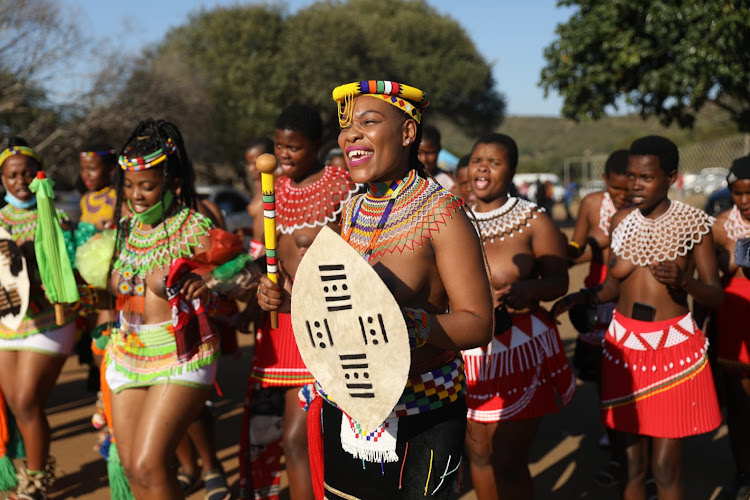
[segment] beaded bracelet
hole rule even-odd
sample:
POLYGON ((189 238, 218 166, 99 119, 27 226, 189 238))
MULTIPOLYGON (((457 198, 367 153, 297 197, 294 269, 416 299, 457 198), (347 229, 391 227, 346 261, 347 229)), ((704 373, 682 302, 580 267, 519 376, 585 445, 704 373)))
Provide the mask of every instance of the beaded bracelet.
POLYGON ((216 291, 212 290, 209 293, 205 303, 204 308, 210 317, 216 313, 219 303, 219 295, 216 291))
POLYGON ((403 307, 402 312, 406 323, 410 346, 411 350, 419 348, 425 345, 430 331, 430 320, 429 315, 425 310, 413 308, 403 307))
POLYGON ((79 295, 79 302, 74 306, 74 310, 80 310, 80 314, 85 316, 93 313, 96 311, 98 302, 98 292, 92 285, 86 284, 79 284, 77 288, 79 295))
POLYGON ((583 253, 583 246, 576 242, 577 241, 570 240, 569 242, 568 240, 568 245, 574 248, 579 256, 583 253))

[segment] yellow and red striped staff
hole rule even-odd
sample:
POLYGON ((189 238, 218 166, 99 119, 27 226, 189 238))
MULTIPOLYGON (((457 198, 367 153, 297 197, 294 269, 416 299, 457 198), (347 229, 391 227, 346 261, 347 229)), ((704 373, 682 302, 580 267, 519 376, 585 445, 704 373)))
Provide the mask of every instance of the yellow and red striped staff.
MULTIPOLYGON (((271 154, 266 153, 259 156, 256 161, 256 167, 261 173, 262 196, 264 216, 264 234, 266 250, 267 274, 268 278, 273 282, 278 284, 278 264, 276 242, 276 219, 275 200, 275 178, 274 173, 277 167, 277 159, 271 154)), ((278 328, 278 314, 274 310, 271 314, 271 328, 278 328)))

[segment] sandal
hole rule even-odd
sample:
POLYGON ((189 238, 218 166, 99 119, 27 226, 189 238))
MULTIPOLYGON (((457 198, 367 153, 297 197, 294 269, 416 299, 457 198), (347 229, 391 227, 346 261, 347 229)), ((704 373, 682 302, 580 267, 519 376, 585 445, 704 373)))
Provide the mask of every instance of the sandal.
POLYGON ((227 500, 231 497, 226 479, 222 470, 213 470, 205 473, 203 476, 206 491, 205 496, 205 500, 227 500))
POLYGON ((199 483, 199 479, 196 477, 183 471, 184 470, 178 470, 177 475, 177 479, 183 493, 186 496, 191 493, 198 489, 199 483))

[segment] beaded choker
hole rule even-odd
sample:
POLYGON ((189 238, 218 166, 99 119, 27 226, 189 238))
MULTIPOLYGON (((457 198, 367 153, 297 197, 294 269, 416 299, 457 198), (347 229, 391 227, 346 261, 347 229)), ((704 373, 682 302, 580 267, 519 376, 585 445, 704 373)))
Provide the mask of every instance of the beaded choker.
POLYGON ((339 167, 326 166, 320 179, 305 187, 297 188, 291 185, 291 179, 285 176, 280 177, 276 182, 276 214, 277 228, 284 234, 291 234, 298 229, 320 227, 337 220, 345 202, 358 190, 357 184, 352 181, 346 170, 339 167))
POLYGON ((500 241, 504 241, 506 236, 513 237, 515 233, 523 233, 523 227, 530 227, 530 221, 537 218, 537 214, 545 210, 534 203, 523 199, 513 197, 509 197, 507 201, 500 207, 488 212, 480 212, 474 211, 480 237, 483 242, 489 240, 492 244, 497 237, 500 241))
POLYGON ((726 231, 729 238, 734 241, 738 241, 740 239, 750 237, 750 224, 743 219, 738 207, 734 205, 729 214, 723 227, 726 231))
POLYGON ((423 179, 417 175, 414 169, 400 183, 389 186, 393 191, 387 196, 376 196, 371 192, 356 196, 346 207, 342 222, 343 229, 342 236, 351 246, 367 259, 380 257, 388 253, 401 253, 408 249, 414 251, 415 245, 422 246, 425 239, 430 239, 433 231, 439 231, 440 225, 446 223, 445 219, 464 205, 462 199, 445 190, 432 180, 423 179))
POLYGON ((638 209, 632 210, 615 228, 611 236, 611 249, 614 254, 627 260, 638 266, 649 266, 656 262, 674 261, 678 256, 685 256, 709 231, 715 220, 701 210, 681 202, 672 200, 669 207, 665 213, 654 219, 645 218, 638 209))
POLYGON ((599 222, 598 226, 606 236, 609 236, 610 224, 612 216, 616 213, 617 209, 614 205, 608 192, 605 191, 603 197, 600 207, 599 218, 599 222))

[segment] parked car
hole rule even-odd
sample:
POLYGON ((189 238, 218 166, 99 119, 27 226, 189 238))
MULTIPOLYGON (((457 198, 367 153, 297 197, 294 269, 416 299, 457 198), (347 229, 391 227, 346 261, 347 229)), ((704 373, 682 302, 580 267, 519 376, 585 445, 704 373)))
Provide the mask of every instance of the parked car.
POLYGON ((712 168, 704 168, 697 174, 685 174, 683 177, 683 190, 692 192, 698 194, 707 194, 712 193, 726 186, 726 177, 728 173, 727 169, 720 167, 714 167, 712 168))
POLYGON ((250 201, 250 197, 244 192, 233 187, 220 185, 198 185, 195 190, 200 199, 208 200, 214 202, 221 209, 226 221, 228 231, 233 232, 242 227, 251 227, 253 219, 247 212, 246 208, 250 201))

